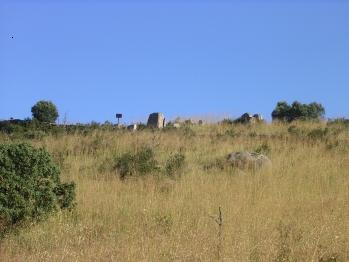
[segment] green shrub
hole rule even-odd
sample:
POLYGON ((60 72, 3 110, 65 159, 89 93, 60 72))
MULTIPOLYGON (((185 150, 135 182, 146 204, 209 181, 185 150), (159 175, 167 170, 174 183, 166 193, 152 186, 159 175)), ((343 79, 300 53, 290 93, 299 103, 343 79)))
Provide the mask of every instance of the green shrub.
POLYGON ((175 153, 170 156, 166 162, 165 167, 164 169, 166 174, 170 176, 173 176, 177 174, 183 169, 185 162, 185 156, 181 153, 175 153))
POLYGON ((313 140, 322 140, 326 138, 329 132, 329 129, 327 128, 323 129, 321 128, 317 128, 312 130, 308 133, 307 137, 313 140))
POLYGON ((131 176, 139 175, 141 176, 158 170, 157 162, 154 158, 154 153, 152 149, 147 147, 142 147, 138 152, 134 153, 127 152, 117 157, 115 167, 118 171, 121 179, 131 176))
POLYGON ((229 118, 227 118, 223 119, 220 123, 220 124, 225 125, 230 125, 234 124, 234 120, 229 118))
POLYGON ((58 209, 71 208, 75 197, 75 183, 61 183, 60 178, 60 171, 52 161, 51 157, 47 151, 41 148, 37 149, 27 144, 0 144, 0 225, 2 225, 1 231, 5 230, 9 227, 27 219, 37 219, 45 215, 58 209))
POLYGON ((147 147, 142 147, 139 151, 135 153, 127 152, 120 155, 116 157, 115 162, 114 169, 116 169, 121 179, 133 176, 142 176, 148 174, 156 172, 161 172, 169 176, 173 176, 180 173, 184 166, 185 160, 185 156, 181 153, 171 154, 169 158, 165 162, 164 166, 159 166, 158 162, 155 158, 154 152, 151 148, 147 147))

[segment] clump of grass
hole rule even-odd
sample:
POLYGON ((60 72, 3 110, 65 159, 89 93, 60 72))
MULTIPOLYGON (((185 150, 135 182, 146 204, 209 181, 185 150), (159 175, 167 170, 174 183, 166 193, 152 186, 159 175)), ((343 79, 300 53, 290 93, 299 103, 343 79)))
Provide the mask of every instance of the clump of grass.
POLYGON ((229 118, 227 118, 223 119, 220 123, 222 125, 233 125, 234 124, 234 120, 229 118))
POLYGON ((170 155, 165 164, 164 170, 166 175, 173 177, 173 176, 178 175, 180 174, 183 169, 185 162, 185 155, 181 153, 176 153, 171 155, 170 155))
POLYGON ((271 147, 266 143, 264 143, 262 144, 255 149, 254 152, 258 153, 259 154, 263 154, 269 156, 271 152, 271 147))
POLYGON ((195 131, 194 131, 190 125, 183 125, 185 126, 181 127, 182 132, 184 136, 184 137, 189 138, 195 137, 196 135, 195 131))
POLYGON ((292 247, 301 240, 303 236, 303 232, 297 228, 296 228, 294 224, 290 224, 290 223, 287 224, 281 221, 277 227, 277 230, 279 234, 279 236, 277 248, 277 253, 276 257, 275 262, 294 261, 297 261, 293 257, 292 251, 292 247))
POLYGON ((227 167, 227 161, 223 158, 217 158, 203 165, 203 169, 207 171, 213 169, 222 171, 223 170, 227 167))
POLYGON ((169 234, 173 226, 173 216, 172 218, 171 214, 163 214, 159 212, 158 211, 155 215, 154 213, 154 218, 155 226, 157 227, 156 230, 163 234, 169 234))
POLYGON ((300 138, 304 136, 304 130, 301 129, 295 125, 291 125, 290 127, 289 125, 288 132, 289 134, 294 136, 300 138))
POLYGON ((319 262, 337 262, 342 261, 337 254, 331 254, 333 255, 321 257, 319 260, 319 262))

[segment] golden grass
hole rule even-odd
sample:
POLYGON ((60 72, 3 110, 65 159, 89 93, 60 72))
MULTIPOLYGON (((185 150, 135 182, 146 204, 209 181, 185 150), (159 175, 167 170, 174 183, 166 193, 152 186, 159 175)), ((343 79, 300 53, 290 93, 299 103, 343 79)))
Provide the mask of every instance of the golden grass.
MULTIPOLYGON (((346 128, 332 135, 326 140, 304 138, 288 133, 288 126, 274 124, 251 127, 236 126, 232 127, 213 125, 192 127, 194 134, 182 131, 160 132, 143 131, 134 133, 98 131, 90 135, 67 135, 59 137, 47 137, 40 141, 30 141, 37 146, 45 146, 61 166, 63 180, 74 180, 77 185, 77 208, 73 213, 61 212, 50 216, 48 220, 21 229, 18 233, 9 235, 0 243, 0 261, 217 261, 219 256, 221 261, 321 261, 334 257, 339 261, 349 261, 349 132, 346 128), (187 165, 184 173, 178 180, 150 175, 143 178, 120 181, 114 171, 102 167, 110 162, 113 155, 134 149, 146 144, 154 148, 158 161, 165 161, 169 154, 181 150, 185 152, 187 165), (202 166, 237 150, 253 150, 264 143, 268 145, 274 169, 263 172, 240 172, 215 168, 205 170, 202 166), (214 221, 220 206, 223 213, 222 235, 220 240, 218 224, 214 221)), ((324 124, 297 123, 298 128, 308 131, 317 128, 323 128, 324 124)))

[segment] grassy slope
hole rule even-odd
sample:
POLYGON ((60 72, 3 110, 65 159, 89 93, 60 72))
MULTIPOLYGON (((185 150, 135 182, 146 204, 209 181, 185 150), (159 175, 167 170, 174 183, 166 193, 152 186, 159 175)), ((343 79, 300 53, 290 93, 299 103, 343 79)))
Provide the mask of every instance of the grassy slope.
MULTIPOLYGON (((193 132, 155 132, 145 131, 133 133, 97 132, 87 136, 78 135, 64 136, 58 138, 46 137, 41 141, 29 141, 38 146, 45 146, 53 155, 62 168, 63 179, 74 180, 77 184, 78 205, 75 212, 55 214, 45 221, 24 229, 6 238, 0 245, 0 261, 183 261, 213 261, 219 258, 230 261, 317 261, 335 256, 342 261, 349 261, 349 129, 332 127, 326 139, 310 139, 305 136, 288 133, 288 126, 276 125, 267 125, 252 127, 230 127, 213 125, 192 127, 193 132), (181 150, 185 152, 187 165, 184 175, 176 180, 151 176, 140 179, 118 180, 115 172, 110 169, 112 156, 130 150, 134 150, 143 144, 153 147, 159 160, 164 162, 170 153, 181 150), (273 171, 242 174, 234 171, 215 168, 206 170, 202 167, 234 150, 254 150, 264 143, 268 145, 273 165, 273 171), (218 207, 222 207, 223 215, 222 235, 220 240, 218 226, 212 217, 218 215, 218 207)), ((322 128, 324 124, 297 124, 306 133, 316 128, 322 128)), ((7 137, 1 137, 0 141, 5 141, 7 137)))

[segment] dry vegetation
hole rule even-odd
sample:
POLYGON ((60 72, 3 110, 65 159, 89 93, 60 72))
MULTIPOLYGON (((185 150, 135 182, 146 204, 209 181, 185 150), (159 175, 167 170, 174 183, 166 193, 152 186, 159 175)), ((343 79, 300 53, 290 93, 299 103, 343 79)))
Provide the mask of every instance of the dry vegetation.
MULTIPOLYGON (((0 261, 218 261, 349 261, 349 127, 333 125, 325 132, 326 123, 297 123, 295 128, 288 125, 230 126, 211 125, 159 132, 147 130, 133 133, 123 132, 96 131, 88 135, 67 135, 55 137, 49 136, 42 139, 28 141, 36 146, 44 146, 50 151, 61 168, 63 180, 74 180, 77 185, 77 206, 74 212, 62 212, 50 216, 48 220, 25 227, 7 236, 0 244, 0 261), (152 147, 158 160, 162 163, 171 153, 182 151, 185 155, 186 167, 181 177, 171 178, 161 175, 150 175, 121 181, 113 167, 113 156, 124 152, 136 150, 144 145, 152 147), (242 172, 230 169, 221 169, 216 159, 223 159, 227 153, 239 150, 255 150, 260 148, 266 151, 273 162, 273 169, 265 172, 242 172), (220 228, 216 220, 220 206, 222 211, 223 222, 220 228)), ((9 142, 9 137, 1 136, 0 142, 9 142)))

